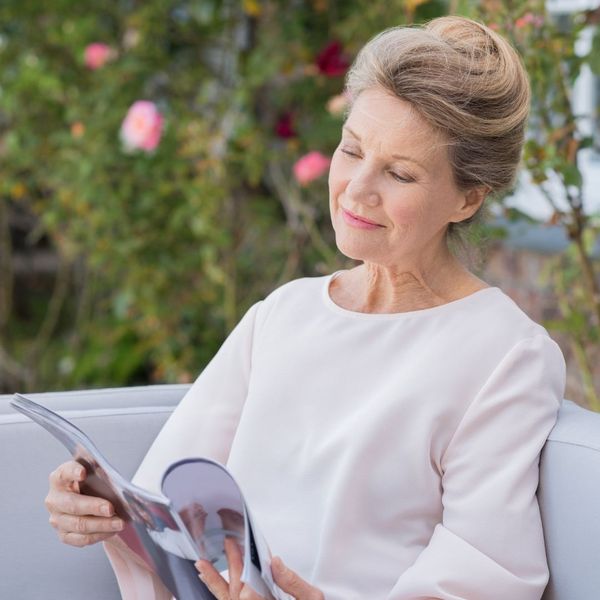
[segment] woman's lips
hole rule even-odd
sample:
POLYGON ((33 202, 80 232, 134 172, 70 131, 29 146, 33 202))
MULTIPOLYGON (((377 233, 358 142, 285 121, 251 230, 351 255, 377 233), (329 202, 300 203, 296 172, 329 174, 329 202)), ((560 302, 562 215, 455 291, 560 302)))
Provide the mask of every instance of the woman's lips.
POLYGON ((346 223, 353 227, 361 229, 366 229, 370 230, 379 228, 383 226, 358 216, 343 208, 342 209, 343 217, 346 223))

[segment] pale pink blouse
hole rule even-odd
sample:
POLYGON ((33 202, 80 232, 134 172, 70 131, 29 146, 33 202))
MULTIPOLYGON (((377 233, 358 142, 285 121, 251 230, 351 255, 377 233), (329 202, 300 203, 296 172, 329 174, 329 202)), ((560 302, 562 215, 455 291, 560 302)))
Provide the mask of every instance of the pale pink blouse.
MULTIPOLYGON (((299 279, 281 287, 249 310, 178 406, 153 445, 134 479, 140 485, 157 491, 162 473, 171 462, 188 456, 208 456, 226 463, 238 480, 270 548, 303 577, 322 590, 327 600, 539 600, 549 579, 537 495, 539 453, 555 421, 565 386, 565 363, 558 345, 498 287, 486 288, 461 299, 423 310, 391 314, 356 313, 337 306, 328 293, 331 276, 299 279)), ((139 570, 123 589, 125 599, 161 597, 132 592, 136 586, 149 585, 149 574, 139 570)), ((123 582, 124 565, 115 565, 119 580, 123 582)))

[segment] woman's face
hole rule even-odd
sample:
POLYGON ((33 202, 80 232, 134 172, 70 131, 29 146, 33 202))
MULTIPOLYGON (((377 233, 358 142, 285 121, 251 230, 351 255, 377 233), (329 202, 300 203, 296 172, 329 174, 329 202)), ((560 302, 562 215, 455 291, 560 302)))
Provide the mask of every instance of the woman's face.
POLYGON ((348 257, 390 267, 397 265, 404 266, 439 249, 449 222, 462 220, 473 214, 479 205, 469 205, 465 192, 460 192, 454 184, 444 139, 406 102, 392 96, 382 90, 375 88, 366 90, 359 95, 343 128, 341 141, 333 155, 329 176, 330 211, 338 248, 348 257))

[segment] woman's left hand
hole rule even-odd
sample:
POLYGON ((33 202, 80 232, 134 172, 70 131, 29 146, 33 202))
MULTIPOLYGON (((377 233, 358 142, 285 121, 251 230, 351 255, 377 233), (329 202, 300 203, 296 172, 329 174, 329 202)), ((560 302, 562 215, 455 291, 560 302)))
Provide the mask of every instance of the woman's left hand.
MULTIPOLYGON (((249 587, 243 584, 240 580, 243 567, 243 562, 240 548, 235 540, 228 537, 225 541, 225 550, 228 562, 229 583, 225 580, 209 561, 200 560, 195 563, 200 578, 218 600, 266 600, 249 587)), ((291 595, 295 600, 324 600, 323 593, 319 590, 305 581, 297 574, 286 566, 280 558, 272 558, 271 568, 273 579, 280 589, 291 595)))

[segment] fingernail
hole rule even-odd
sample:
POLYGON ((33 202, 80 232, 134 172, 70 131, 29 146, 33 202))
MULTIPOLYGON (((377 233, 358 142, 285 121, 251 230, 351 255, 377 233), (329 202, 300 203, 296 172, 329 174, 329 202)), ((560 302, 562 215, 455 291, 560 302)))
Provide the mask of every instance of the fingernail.
POLYGON ((101 514, 105 516, 112 516, 112 511, 110 506, 108 505, 102 505, 101 510, 101 514))
POLYGON ((123 522, 121 519, 117 518, 118 519, 113 519, 111 522, 112 529, 118 531, 122 529, 123 527, 123 522))

